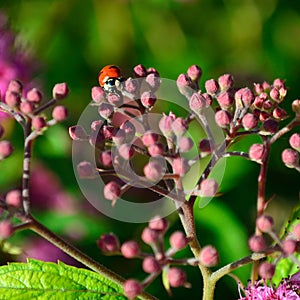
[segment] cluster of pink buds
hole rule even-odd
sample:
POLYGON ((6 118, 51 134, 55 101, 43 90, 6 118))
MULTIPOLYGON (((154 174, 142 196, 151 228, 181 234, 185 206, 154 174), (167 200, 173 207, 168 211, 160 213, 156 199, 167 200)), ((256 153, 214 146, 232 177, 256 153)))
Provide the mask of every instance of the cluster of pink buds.
MULTIPOLYGON (((182 286, 190 288, 185 271, 177 266, 180 265, 186 265, 195 266, 199 264, 198 260, 194 258, 178 259, 173 257, 177 252, 185 248, 190 241, 182 231, 176 231, 171 234, 169 238, 169 248, 165 250, 164 239, 168 227, 168 223, 165 218, 155 217, 149 221, 147 228, 146 226, 140 235, 143 242, 151 247, 153 253, 147 253, 142 251, 138 242, 131 240, 124 242, 120 245, 118 237, 111 233, 102 235, 97 242, 99 247, 105 255, 121 255, 127 259, 138 258, 142 259, 142 269, 149 275, 142 282, 132 279, 127 280, 124 285, 124 294, 130 299, 132 299, 141 293, 143 289, 151 283, 155 278, 161 274, 167 278, 167 282, 164 283, 168 292, 170 293, 169 286, 174 288, 182 286)), ((202 264, 206 266, 215 266, 218 262, 218 254, 216 250, 213 246, 208 245, 202 249, 199 259, 202 264)))

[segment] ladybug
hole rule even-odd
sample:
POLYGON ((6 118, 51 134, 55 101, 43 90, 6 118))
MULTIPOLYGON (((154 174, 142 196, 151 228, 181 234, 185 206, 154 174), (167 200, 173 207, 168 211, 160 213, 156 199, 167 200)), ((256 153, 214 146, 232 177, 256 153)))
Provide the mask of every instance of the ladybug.
POLYGON ((118 66, 112 65, 108 65, 103 68, 100 71, 98 76, 98 80, 101 87, 107 92, 114 92, 122 80, 121 74, 121 70, 118 66))

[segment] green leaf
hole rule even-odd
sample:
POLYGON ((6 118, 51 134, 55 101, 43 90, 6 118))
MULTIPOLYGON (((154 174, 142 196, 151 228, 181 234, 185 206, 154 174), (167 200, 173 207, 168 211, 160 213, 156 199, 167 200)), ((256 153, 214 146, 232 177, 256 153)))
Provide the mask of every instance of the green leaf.
POLYGON ((58 299, 70 300, 99 299, 113 300, 118 299, 127 299, 122 293, 122 288, 108 279, 94 272, 88 270, 77 268, 63 264, 62 262, 58 262, 58 264, 29 259, 27 263, 9 263, 8 265, 0 267, 0 300, 9 299, 13 300, 30 299, 37 299, 41 300, 58 299))

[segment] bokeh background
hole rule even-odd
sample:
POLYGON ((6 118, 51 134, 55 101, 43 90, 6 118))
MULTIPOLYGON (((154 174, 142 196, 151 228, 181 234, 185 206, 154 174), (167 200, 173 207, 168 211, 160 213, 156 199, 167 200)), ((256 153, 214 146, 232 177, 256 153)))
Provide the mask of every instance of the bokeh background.
MULTIPOLYGON (((52 128, 35 143, 32 186, 33 205, 37 218, 56 232, 64 236, 96 259, 127 277, 143 278, 140 261, 136 260, 129 261, 119 257, 104 257, 96 247, 96 241, 103 232, 115 232, 122 241, 139 237, 144 224, 128 224, 109 219, 95 211, 83 197, 76 183, 71 160, 71 142, 67 133, 68 126, 75 124, 81 112, 90 101, 90 88, 97 84, 97 74, 100 68, 108 64, 120 65, 126 77, 132 75, 132 68, 139 63, 156 68, 162 77, 176 80, 178 74, 185 72, 190 65, 197 64, 203 68, 202 87, 206 79, 215 78, 225 73, 232 73, 238 86, 251 86, 253 82, 270 81, 278 77, 285 79, 289 90, 285 108, 291 114, 290 103, 300 95, 299 86, 300 76, 300 2, 280 0, 222 0, 145 0, 85 1, 75 0, 9 1, 1 0, 0 10, 8 16, 11 30, 19 34, 14 42, 17 48, 21 45, 28 61, 22 78, 28 86, 33 82, 42 89, 46 100, 50 97, 52 86, 58 82, 67 82, 70 88, 70 96, 63 102, 69 108, 69 120, 52 128)), ((248 254, 246 237, 253 233, 254 227, 258 165, 234 157, 227 160, 226 174, 221 186, 221 195, 203 209, 196 209, 196 224, 201 242, 213 244, 220 249, 221 265, 248 254)), ((273 147, 268 177, 267 197, 276 196, 270 207, 270 213, 275 217, 277 229, 282 226, 290 211, 299 202, 299 175, 293 170, 285 168, 280 159, 281 151, 288 146, 288 135, 273 147)), ((19 260, 27 256, 56 261, 57 257, 71 264, 77 264, 32 234, 20 233, 13 237, 2 251, 1 262, 5 263, 9 260, 19 260)), ((4 120, 7 129, 6 138, 12 139, 15 149, 14 155, 0 164, 0 193, 5 194, 9 189, 20 187, 22 155, 22 137, 20 129, 12 122, 4 120)), ((193 289, 175 289, 173 299, 201 299, 201 278, 197 269, 186 268, 193 289)), ((239 296, 237 286, 232 278, 226 277, 217 284, 216 299, 235 299, 239 296)), ((148 290, 160 299, 169 299, 162 287, 161 280, 157 279, 148 290)), ((235 273, 246 283, 250 275, 248 266, 235 273)), ((176 216, 169 216, 170 230, 180 229, 176 216)), ((247 151, 253 139, 239 142, 239 148, 247 151)), ((181 256, 191 255, 187 249, 181 256)))

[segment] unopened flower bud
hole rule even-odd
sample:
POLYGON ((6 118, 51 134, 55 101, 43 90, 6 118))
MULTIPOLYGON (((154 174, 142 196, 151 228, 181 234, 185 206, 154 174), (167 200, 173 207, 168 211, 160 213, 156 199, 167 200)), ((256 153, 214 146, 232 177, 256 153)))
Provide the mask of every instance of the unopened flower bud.
POLYGON ((146 244, 153 244, 157 242, 159 237, 159 233, 155 230, 152 229, 148 227, 145 227, 142 233, 141 238, 146 244))
POLYGON ((53 119, 54 119, 59 122, 64 121, 68 116, 68 111, 66 107, 64 106, 55 106, 52 112, 52 115, 53 119))
POLYGON ((217 251, 216 248, 210 245, 206 245, 208 246, 203 247, 200 253, 199 258, 200 262, 205 266, 208 267, 212 267, 217 265, 219 261, 219 256, 217 251))
POLYGON ((253 103, 253 107, 258 109, 262 109, 264 101, 260 96, 256 96, 253 103))
POLYGON ((171 247, 176 250, 178 250, 182 249, 186 247, 188 243, 188 240, 185 234, 181 231, 176 231, 172 233, 169 240, 170 242, 171 247))
POLYGON ((290 255, 296 252, 298 247, 297 242, 296 240, 289 238, 282 241, 282 248, 284 252, 286 255, 290 255))
POLYGON ((266 111, 270 111, 273 107, 273 105, 272 101, 268 100, 265 100, 263 103, 263 109, 266 111))
POLYGON ((221 108, 225 110, 229 109, 232 105, 234 101, 234 100, 231 94, 228 91, 224 91, 217 95, 217 100, 221 108))
POLYGON ((287 112, 283 109, 279 107, 277 107, 273 110, 273 114, 272 112, 274 118, 281 121, 282 120, 286 119, 288 116, 287 112))
POLYGON ((206 92, 210 95, 214 95, 218 92, 219 88, 219 85, 217 81, 213 79, 212 79, 205 81, 205 86, 206 92))
POLYGON ((90 126, 93 131, 99 131, 101 128, 102 126, 103 128, 104 122, 101 120, 94 120, 91 124, 91 126, 90 126))
POLYGON ((21 206, 22 198, 22 194, 20 190, 10 190, 6 195, 5 200, 8 205, 16 207, 20 207, 21 206))
POLYGON ((157 90, 159 87, 161 83, 161 82, 160 78, 156 75, 152 73, 147 75, 145 80, 146 82, 153 92, 157 90))
POLYGON ((126 141, 129 142, 134 138, 136 131, 136 129, 132 122, 131 122, 128 120, 124 122, 120 125, 120 129, 124 130, 126 137, 126 141))
POLYGON ((266 243, 264 237, 260 235, 254 235, 250 237, 248 241, 248 245, 251 251, 255 252, 259 252, 263 251, 266 247, 266 243))
POLYGON ((148 131, 144 133, 142 137, 142 141, 144 145, 145 146, 147 147, 156 143, 157 143, 159 136, 158 134, 150 131, 148 131))
POLYGON ((26 97, 27 100, 36 104, 39 104, 40 103, 42 99, 42 95, 41 91, 37 90, 39 89, 33 88, 27 92, 26 97))
POLYGON ((162 133, 167 137, 171 137, 173 135, 173 131, 171 126, 176 117, 174 113, 170 112, 169 115, 165 115, 165 113, 161 119, 160 119, 159 123, 159 127, 162 133))
POLYGON ((188 126, 186 122, 183 118, 179 117, 178 117, 172 122, 171 127, 176 136, 180 136, 184 135, 187 130, 188 126))
POLYGON ((299 152, 300 152, 300 135, 299 133, 295 133, 290 137, 289 142, 289 143, 291 147, 299 152))
POLYGON ((82 140, 86 140, 88 138, 87 134, 82 126, 78 125, 73 126, 69 127, 69 134, 72 140, 78 140, 78 141, 82 140))
POLYGON ((174 174, 176 174, 180 176, 183 176, 189 171, 190 167, 187 159, 183 157, 178 157, 173 160, 172 165, 174 174))
POLYGON ((224 110, 220 110, 215 113, 215 120, 218 126, 222 128, 226 128, 230 123, 231 121, 231 117, 230 113, 224 110))
POLYGON ((24 114, 28 114, 32 113, 34 109, 34 105, 33 103, 26 100, 24 102, 23 100, 20 104, 20 109, 24 114))
POLYGON ((275 79, 273 82, 273 86, 279 89, 281 88, 285 88, 285 84, 284 80, 283 80, 279 78, 275 79))
POLYGON ((152 256, 148 256, 146 257, 145 257, 142 263, 142 267, 144 271, 145 272, 150 274, 152 273, 156 273, 161 271, 161 267, 158 261, 152 256))
POLYGON ((103 102, 105 99, 105 92, 103 88, 99 86, 94 86, 91 90, 91 96, 94 102, 99 103, 103 102))
POLYGON ((197 93, 193 93, 189 101, 189 106, 191 109, 192 110, 198 113, 200 113, 204 107, 205 108, 207 106, 205 97, 201 94, 197 93))
POLYGON ((274 222, 272 217, 267 215, 261 215, 258 219, 257 217, 256 224, 257 228, 262 232, 266 232, 265 233, 272 231, 273 226, 274 222))
POLYGON ((147 71, 145 67, 141 64, 140 64, 136 66, 135 66, 133 70, 136 77, 146 77, 147 73, 147 71))
POLYGON ((293 232, 292 230, 293 236, 297 239, 295 240, 300 241, 300 223, 297 223, 293 228, 293 232))
POLYGON ((5 100, 6 104, 10 107, 17 107, 20 103, 20 95, 14 92, 12 92, 8 90, 7 89, 5 96, 5 100))
POLYGON ((90 162, 86 161, 81 161, 77 166, 77 171, 80 178, 92 178, 94 177, 96 173, 94 168, 90 162))
POLYGON ((270 91, 270 95, 271 99, 272 99, 277 102, 280 100, 280 94, 279 90, 275 87, 273 87, 270 91))
POLYGON ((262 83, 262 84, 264 91, 267 92, 269 91, 271 87, 270 83, 269 83, 265 81, 262 83))
POLYGON ((133 147, 132 146, 132 145, 125 143, 126 144, 121 144, 118 149, 118 152, 123 159, 128 160, 133 156, 135 152, 133 147))
POLYGON ((106 150, 108 151, 102 151, 99 156, 99 160, 101 164, 105 167, 111 167, 112 163, 112 154, 110 150, 106 150))
POLYGON ((102 128, 102 132, 105 139, 106 140, 111 140, 114 135, 114 133, 117 129, 114 126, 110 125, 103 125, 102 128))
POLYGON ((195 65, 193 65, 189 67, 187 71, 187 74, 191 80, 195 82, 199 81, 200 78, 202 74, 202 70, 199 66, 195 65))
POLYGON ((130 300, 134 299, 134 298, 140 294, 141 294, 142 290, 143 290, 142 286, 137 280, 133 279, 128 279, 130 280, 126 280, 124 284, 124 293, 126 297, 130 300))
POLYGON ((265 152, 265 148, 263 144, 252 144, 249 150, 249 155, 250 159, 257 162, 261 162, 264 156, 265 152))
POLYGON ((0 141, 0 160, 1 160, 11 155, 13 151, 13 147, 10 141, 5 140, 1 140, 3 141, 0 141))
POLYGON ((146 177, 148 179, 152 181, 157 181, 161 179, 163 175, 164 171, 162 164, 158 161, 154 160, 150 160, 149 163, 146 164, 143 170, 146 177))
POLYGON ((121 246, 121 252, 124 257, 129 258, 133 258, 139 256, 140 252, 141 252, 140 249, 139 244, 135 241, 131 240, 131 241, 124 242, 121 246))
POLYGON ((264 89, 262 84, 260 83, 254 83, 254 90, 257 95, 262 94, 260 93, 264 92, 264 89))
POLYGON ((158 77, 160 76, 159 73, 155 68, 151 67, 147 69, 147 75, 152 74, 153 74, 158 77))
POLYGON ((143 106, 147 108, 151 107, 155 104, 156 100, 156 96, 150 91, 145 91, 147 92, 143 92, 143 94, 141 96, 141 102, 143 106))
POLYGON ((177 81, 176 81, 179 92, 183 95, 187 97, 188 96, 189 96, 191 92, 191 88, 192 82, 188 75, 186 74, 180 74, 177 79, 177 81))
POLYGON ((123 103, 123 96, 121 94, 117 93, 108 93, 107 96, 107 101, 114 106, 118 107, 122 105, 123 103))
POLYGON ((98 239, 97 244, 101 251, 107 254, 111 254, 119 252, 120 248, 119 240, 118 240, 117 236, 111 233, 107 234, 105 234, 101 236, 99 240, 98 239))
POLYGON ((258 119, 256 115, 255 117, 255 115, 251 113, 247 113, 242 119, 242 123, 243 127, 247 130, 250 130, 256 128, 258 124, 258 119))
POLYGON ((267 262, 264 262, 260 264, 258 271, 261 278, 269 280, 272 278, 275 272, 275 265, 272 264, 267 262))
POLYGON ((159 216, 154 216, 149 222, 149 228, 150 228, 159 232, 165 232, 168 226, 168 221, 166 219, 159 216))
POLYGON ((178 148, 180 152, 185 153, 183 152, 188 152, 193 146, 193 142, 191 138, 187 137, 181 137, 178 142, 178 148))
POLYGON ((244 107, 249 107, 252 103, 254 100, 254 96, 252 92, 249 88, 245 87, 247 88, 242 88, 238 90, 235 94, 235 98, 237 102, 241 101, 244 107))
POLYGON ((234 83, 234 79, 232 75, 230 74, 225 74, 221 76, 218 79, 218 81, 221 91, 225 91, 233 87, 234 83))
POLYGON ((217 193, 219 186, 215 179, 211 178, 209 178, 203 180, 200 185, 200 193, 201 197, 212 197, 217 193))
POLYGON ((164 149, 161 143, 157 143, 150 145, 148 148, 148 153, 153 157, 162 156, 164 152, 164 149))
POLYGON ((292 103, 292 108, 294 112, 295 112, 297 117, 299 118, 300 116, 300 101, 298 98, 296 101, 295 99, 292 103))
POLYGON ((204 153, 208 154, 211 153, 211 145, 209 139, 202 139, 201 141, 200 139, 199 146, 199 150, 204 153))
POLYGON ((173 267, 169 269, 168 274, 168 280, 171 287, 177 287, 184 286, 186 283, 186 274, 182 269, 175 267, 173 267))
POLYGON ((104 197, 108 200, 112 201, 113 203, 119 198, 121 194, 121 190, 120 186, 117 182, 113 181, 109 181, 104 187, 104 197))
POLYGON ((69 92, 69 89, 67 84, 65 83, 57 83, 53 88, 52 92, 53 96, 54 99, 59 100, 66 98, 69 92))
POLYGON ((299 165, 299 155, 297 151, 293 149, 288 148, 288 149, 283 150, 282 155, 282 160, 285 165, 290 168, 293 168, 299 165))
POLYGON ((206 106, 207 107, 211 106, 213 101, 212 96, 211 96, 207 93, 203 93, 202 96, 204 97, 206 106))
POLYGON ((46 122, 45 118, 41 116, 35 116, 32 120, 32 127, 36 130, 40 131, 41 130, 47 125, 46 122))
POLYGON ((103 119, 107 119, 111 118, 114 111, 114 108, 112 104, 103 102, 99 105, 98 111, 101 117, 105 118, 103 119))
POLYGON ((124 88, 128 93, 132 94, 136 93, 136 92, 138 88, 138 82, 137 80, 132 78, 128 78, 124 83, 124 88))
POLYGON ((10 220, 4 220, 0 222, 0 238, 2 239, 6 239, 10 237, 11 237, 14 232, 13 224, 12 224, 10 220))
POLYGON ((7 90, 8 90, 15 93, 20 94, 22 93, 23 88, 23 84, 18 80, 11 80, 8 86, 7 90))

